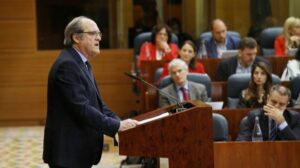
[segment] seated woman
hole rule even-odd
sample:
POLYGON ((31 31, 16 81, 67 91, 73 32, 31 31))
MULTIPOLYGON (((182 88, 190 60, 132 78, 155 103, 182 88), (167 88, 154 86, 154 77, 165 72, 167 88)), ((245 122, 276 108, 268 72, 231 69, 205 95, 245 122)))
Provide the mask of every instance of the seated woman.
MULTIPOLYGON (((197 48, 195 44, 191 40, 187 40, 183 42, 180 47, 179 54, 178 58, 182 59, 188 66, 188 71, 191 73, 205 73, 204 67, 201 63, 196 61, 196 56, 197 48)), ((166 76, 169 75, 168 64, 168 63, 164 65, 164 68, 160 76, 160 80, 161 79, 166 76)))
POLYGON ((281 77, 281 80, 284 81, 288 81, 300 75, 300 47, 299 47, 294 59, 288 61, 287 66, 284 71, 281 77))
POLYGON ((268 65, 263 62, 259 62, 255 64, 254 63, 251 73, 251 79, 250 79, 248 88, 242 90, 241 95, 240 93, 238 108, 255 108, 262 107, 265 103, 267 94, 272 86, 273 84, 272 80, 272 76, 268 65))
POLYGON ((290 17, 286 19, 286 20, 283 27, 283 30, 282 34, 277 37, 274 43, 275 56, 284 56, 289 55, 289 50, 293 48, 297 48, 300 44, 300 18, 290 17))
POLYGON ((138 67, 142 66, 141 65, 141 61, 146 60, 171 60, 177 57, 178 53, 178 49, 177 44, 171 43, 171 31, 169 27, 165 24, 160 24, 153 27, 151 38, 151 42, 146 42, 142 44, 140 54, 138 58, 138 67))

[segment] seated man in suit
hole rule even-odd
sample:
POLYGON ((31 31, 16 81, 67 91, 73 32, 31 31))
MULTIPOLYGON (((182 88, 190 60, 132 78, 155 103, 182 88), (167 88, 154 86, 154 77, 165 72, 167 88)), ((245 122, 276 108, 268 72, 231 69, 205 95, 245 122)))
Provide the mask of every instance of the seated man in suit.
MULTIPOLYGON (((204 85, 199 83, 192 82, 187 80, 188 68, 187 64, 182 60, 180 59, 173 59, 169 64, 168 69, 173 81, 174 82, 162 89, 163 92, 165 92, 174 97, 180 102, 182 102, 186 100, 200 100, 205 102, 208 98, 206 89, 204 85)), ((161 107, 178 103, 174 100, 160 92, 159 97, 159 106, 161 107)))
POLYGON ((251 141, 252 137, 252 131, 254 127, 255 117, 258 116, 259 118, 259 122, 263 136, 263 140, 300 140, 300 113, 286 109, 288 104, 291 97, 291 93, 289 89, 283 86, 279 85, 274 85, 270 90, 267 99, 266 104, 261 108, 250 111, 247 115, 247 118, 243 124, 242 128, 239 132, 237 140, 242 141, 251 141))
POLYGON ((216 19, 212 21, 211 26, 211 31, 212 35, 211 37, 207 39, 203 39, 202 43, 202 48, 200 52, 201 57, 204 58, 220 58, 222 54, 222 51, 227 50, 233 50, 237 49, 239 44, 240 38, 238 37, 227 34, 227 28, 225 24, 222 20, 218 19, 216 19))
POLYGON ((227 58, 221 61, 219 65, 217 70, 216 77, 218 81, 226 81, 229 77, 231 75, 237 73, 251 73, 252 65, 257 62, 262 61, 264 62, 271 67, 270 63, 266 60, 261 57, 256 57, 257 51, 257 45, 256 40, 250 37, 244 37, 240 42, 238 51, 238 55, 233 57, 227 58))

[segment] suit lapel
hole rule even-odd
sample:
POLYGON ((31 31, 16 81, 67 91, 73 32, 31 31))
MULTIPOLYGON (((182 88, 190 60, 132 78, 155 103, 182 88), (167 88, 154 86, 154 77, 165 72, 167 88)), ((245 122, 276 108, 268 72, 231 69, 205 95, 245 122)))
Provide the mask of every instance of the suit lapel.
POLYGON ((190 100, 197 100, 197 91, 193 86, 190 81, 189 83, 188 81, 189 90, 189 94, 190 100))
MULTIPOLYGON (((174 98, 175 96, 180 103, 180 99, 178 95, 176 85, 174 84, 172 84, 172 87, 171 87, 169 92, 174 98)), ((170 99, 169 100, 171 104, 175 104, 178 102, 174 101, 176 100, 170 99)))
POLYGON ((91 83, 92 85, 95 89, 99 100, 100 100, 100 95, 98 89, 96 85, 96 82, 93 76, 91 76, 85 64, 81 59, 79 55, 75 50, 76 49, 70 48, 68 50, 71 54, 72 58, 77 62, 84 77, 87 81, 89 81, 90 85, 91 83))

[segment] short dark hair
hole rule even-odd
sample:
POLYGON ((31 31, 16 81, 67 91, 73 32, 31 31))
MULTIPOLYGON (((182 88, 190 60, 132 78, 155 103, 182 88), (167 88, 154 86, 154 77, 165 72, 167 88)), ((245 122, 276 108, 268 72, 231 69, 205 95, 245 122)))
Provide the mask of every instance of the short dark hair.
POLYGON ((248 48, 252 49, 257 48, 257 43, 255 39, 251 37, 246 37, 242 39, 239 44, 239 50, 245 50, 243 49, 248 48))
POLYGON ((168 40, 167 43, 170 43, 171 41, 171 37, 172 33, 171 35, 171 30, 169 26, 165 24, 157 24, 159 25, 155 25, 152 30, 151 41, 154 45, 155 44, 155 40, 156 34, 164 28, 165 28, 168 36, 168 40))

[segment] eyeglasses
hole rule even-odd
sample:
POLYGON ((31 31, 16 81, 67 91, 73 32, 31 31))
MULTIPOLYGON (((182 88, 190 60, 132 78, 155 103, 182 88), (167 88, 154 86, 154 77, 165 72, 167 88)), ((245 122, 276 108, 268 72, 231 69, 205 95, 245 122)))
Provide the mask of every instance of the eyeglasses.
POLYGON ((160 36, 165 36, 165 37, 169 35, 166 33, 158 32, 160 33, 156 33, 160 36))
POLYGON ((102 33, 97 31, 88 31, 84 32, 85 31, 81 32, 77 32, 80 33, 85 33, 91 36, 98 37, 96 36, 100 36, 101 39, 102 37, 102 33))

